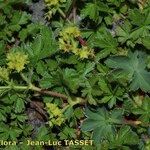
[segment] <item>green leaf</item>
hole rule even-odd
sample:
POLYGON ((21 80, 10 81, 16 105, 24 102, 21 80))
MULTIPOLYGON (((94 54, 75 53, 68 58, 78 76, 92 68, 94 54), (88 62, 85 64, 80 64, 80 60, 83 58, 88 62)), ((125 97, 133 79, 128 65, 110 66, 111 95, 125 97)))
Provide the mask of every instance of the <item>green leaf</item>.
POLYGON ((0 113, 0 121, 6 121, 6 116, 5 112, 1 110, 0 113))
POLYGON ((46 28, 45 26, 41 29, 40 34, 42 38, 43 46, 43 51, 41 51, 40 56, 41 54, 40 59, 41 59, 51 56, 51 55, 56 53, 58 48, 57 44, 55 40, 54 34, 53 34, 52 30, 47 27, 46 28))
POLYGON ((99 79, 98 84, 100 87, 100 88, 103 92, 109 94, 107 93, 111 93, 110 89, 106 80, 103 76, 100 76, 99 79))
POLYGON ((52 76, 50 75, 45 75, 40 81, 40 87, 47 89, 47 88, 51 88, 53 85, 54 87, 53 82, 54 82, 52 76))
POLYGON ((38 130, 38 132, 36 136, 36 139, 39 141, 46 141, 50 140, 50 136, 48 130, 45 126, 41 126, 38 130))
POLYGON ((125 56, 118 56, 109 58, 105 61, 106 65, 110 67, 111 68, 117 69, 121 69, 123 71, 127 72, 131 79, 130 89, 135 91, 136 90, 140 89, 146 92, 149 92, 150 90, 150 71, 149 73, 146 69, 145 54, 138 51, 134 52, 136 53, 130 53, 127 57, 125 56))
POLYGON ((122 126, 118 132, 116 133, 115 137, 109 136, 110 142, 110 147, 113 148, 120 147, 120 145, 124 146, 131 145, 137 145, 139 141, 138 135, 133 131, 132 130, 129 126, 122 126))
POLYGON ((150 123, 150 108, 149 110, 150 106, 150 99, 147 95, 147 98, 146 96, 142 102, 141 106, 137 106, 139 107, 133 109, 133 113, 137 115, 140 115, 139 119, 145 123, 150 123))
POLYGON ((78 107, 78 109, 77 107, 74 111, 75 116, 79 119, 82 119, 80 118, 84 117, 83 110, 82 109, 78 107))
POLYGON ((149 51, 150 49, 150 37, 148 36, 142 39, 142 43, 149 51))
POLYGON ((0 125, 1 129, 0 127, 0 138, 4 140, 8 140, 8 139, 12 140, 16 140, 22 132, 22 130, 18 128, 12 126, 12 127, 9 126, 2 123, 0 125))
POLYGON ((137 26, 143 26, 150 25, 150 11, 141 12, 139 9, 132 9, 129 14, 129 18, 131 19, 131 23, 137 26))
POLYGON ((104 28, 100 29, 96 34, 95 37, 91 39, 90 44, 93 47, 97 47, 101 48, 101 51, 97 53, 97 57, 100 59, 105 58, 111 53, 115 54, 117 52, 117 48, 118 44, 116 39, 112 37, 112 35, 108 32, 106 28, 104 28))
POLYGON ((74 110, 73 110, 72 106, 69 106, 65 111, 64 113, 65 117, 65 119, 66 117, 69 122, 70 120, 70 118, 73 117, 74 114, 73 113, 74 110))
POLYGON ((82 9, 81 14, 83 18, 88 16, 88 17, 94 21, 96 21, 96 22, 101 20, 101 18, 99 14, 101 13, 99 12, 112 13, 112 10, 105 4, 103 2, 95 1, 95 3, 87 3, 85 7, 85 8, 82 9))
POLYGON ((13 15, 12 20, 11 18, 11 22, 8 27, 11 31, 19 31, 21 27, 20 25, 26 24, 29 20, 30 19, 30 15, 29 15, 25 12, 16 11, 13 15))
POLYGON ((5 45, 4 41, 0 41, 0 65, 2 65, 6 63, 4 52, 5 50, 5 45))
POLYGON ((107 139, 107 137, 110 133, 111 134, 113 135, 115 131, 115 124, 121 123, 122 118, 121 114, 122 114, 120 111, 108 112, 106 109, 102 108, 95 111, 92 111, 87 108, 86 107, 85 114, 87 118, 83 123, 81 127, 82 130, 85 131, 93 131, 93 138, 96 143, 97 143, 102 139, 107 139))
POLYGON ((17 113, 20 113, 24 111, 25 108, 24 101, 22 98, 17 97, 15 100, 15 106, 14 104, 15 108, 15 112, 17 113))
POLYGON ((47 27, 45 27, 43 26, 40 30, 40 35, 39 33, 31 44, 31 42, 26 46, 24 48, 29 54, 30 59, 33 64, 35 64, 40 60, 50 56, 57 52, 57 45, 55 39, 51 30, 47 27))
POLYGON ((98 96, 102 94, 102 92, 101 92, 99 87, 98 86, 94 86, 94 83, 92 83, 89 81, 85 81, 84 88, 82 91, 82 96, 86 97, 84 96, 86 96, 89 103, 93 105, 96 105, 96 98, 93 96, 98 96))
POLYGON ((97 4, 95 3, 96 4, 92 3, 87 3, 84 9, 82 9, 81 13, 83 17, 83 18, 88 16, 88 17, 94 21, 98 21, 99 19, 99 8, 97 4))
POLYGON ((16 11, 14 14, 14 15, 11 21, 12 24, 17 24, 21 25, 25 24, 29 21, 30 17, 29 13, 28 15, 27 12, 23 11, 25 12, 16 11))
POLYGON ((23 28, 19 33, 19 37, 21 41, 25 41, 27 37, 32 36, 36 37, 35 36, 38 32, 39 34, 39 32, 42 27, 40 24, 32 24, 32 23, 28 25, 25 29, 23 28))
POLYGON ((63 139, 61 140, 71 138, 76 138, 76 133, 75 135, 76 130, 72 128, 65 126, 67 127, 64 127, 62 131, 59 133, 60 139, 63 139))
POLYGON ((36 68, 36 72, 42 76, 44 76, 48 74, 47 69, 47 63, 46 65, 43 61, 39 61, 37 64, 36 68))
POLYGON ((116 34, 117 38, 118 36, 118 41, 122 43, 122 44, 126 42, 130 39, 130 35, 132 26, 130 22, 128 21, 126 21, 126 22, 119 26, 117 26, 116 31, 115 30, 116 34))
POLYGON ((62 83, 67 87, 74 93, 76 93, 81 84, 83 83, 84 79, 82 76, 81 77, 79 73, 78 73, 73 69, 66 68, 66 69, 62 71, 64 72, 59 73, 63 76, 63 80, 62 83))
POLYGON ((146 13, 146 11, 142 13, 143 12, 139 12, 141 11, 137 9, 133 9, 135 10, 131 10, 129 14, 129 18, 131 19, 131 23, 136 26, 137 26, 133 31, 130 36, 130 38, 133 38, 131 39, 136 40, 140 38, 140 37, 144 37, 149 36, 150 22, 150 11, 147 11, 146 13))

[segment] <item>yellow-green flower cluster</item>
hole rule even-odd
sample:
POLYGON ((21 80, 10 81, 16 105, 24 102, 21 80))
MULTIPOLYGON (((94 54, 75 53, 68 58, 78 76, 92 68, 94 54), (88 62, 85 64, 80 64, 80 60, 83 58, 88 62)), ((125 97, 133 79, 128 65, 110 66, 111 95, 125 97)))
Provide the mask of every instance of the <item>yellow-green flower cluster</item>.
POLYGON ((0 68, 0 81, 8 81, 9 79, 9 72, 7 68, 1 67, 0 68))
POLYGON ((49 122, 50 126, 56 125, 60 126, 64 121, 65 119, 63 113, 61 109, 59 109, 57 105, 52 103, 46 103, 46 107, 48 112, 50 116, 50 121, 49 122))
POLYGON ((94 55, 94 54, 93 50, 86 46, 82 46, 82 47, 79 51, 79 57, 82 59, 90 57, 89 56, 93 57, 94 55))
POLYGON ((16 70, 17 72, 21 72, 25 67, 25 65, 29 63, 28 59, 28 55, 25 54, 21 52, 11 52, 7 54, 7 58, 8 64, 7 62, 8 69, 12 70, 16 70))
POLYGON ((67 1, 65 0, 45 0, 46 5, 49 6, 58 6, 67 1))
POLYGON ((65 40, 69 40, 67 39, 71 36, 72 37, 76 37, 74 38, 81 36, 81 32, 80 32, 79 28, 78 28, 75 26, 70 26, 65 28, 64 27, 63 31, 60 32, 60 36, 62 36, 65 40))
POLYGON ((81 37, 81 33, 79 29, 80 28, 78 28, 74 26, 70 26, 65 28, 60 32, 59 37, 60 35, 59 42, 59 49, 65 52, 70 52, 74 53, 74 54, 79 56, 81 59, 88 58, 90 57, 88 56, 94 56, 94 51, 90 48, 87 46, 83 46, 83 45, 81 46, 78 40, 78 37, 81 37))
POLYGON ((64 2, 65 4, 66 0, 45 0, 45 3, 48 9, 48 11, 45 15, 45 18, 49 20, 51 19, 53 15, 56 15, 54 14, 58 11, 60 11, 60 6, 61 8, 64 2))

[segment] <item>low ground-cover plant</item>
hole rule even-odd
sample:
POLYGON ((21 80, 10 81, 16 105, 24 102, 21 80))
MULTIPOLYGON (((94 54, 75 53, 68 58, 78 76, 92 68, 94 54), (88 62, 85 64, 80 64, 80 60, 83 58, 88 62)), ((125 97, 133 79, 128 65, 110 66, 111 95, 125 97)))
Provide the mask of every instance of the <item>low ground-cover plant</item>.
POLYGON ((0 3, 0 102, 0 149, 4 150, 49 149, 49 148, 56 149, 107 150, 111 149, 118 150, 149 150, 150 148, 150 84, 150 56, 149 52, 150 46, 150 1, 148 0, 89 0, 47 0, 43 1, 13 0, 2 0, 0 3), (63 141, 61 146, 38 145, 38 141, 62 141, 66 140, 73 140, 66 145, 63 141), (76 144, 74 140, 93 140, 93 145, 76 144), (44 4, 44 8, 34 7, 37 3, 44 4), (32 140, 37 141, 33 145, 28 142, 32 140), (37 18, 35 19, 35 13, 37 18))

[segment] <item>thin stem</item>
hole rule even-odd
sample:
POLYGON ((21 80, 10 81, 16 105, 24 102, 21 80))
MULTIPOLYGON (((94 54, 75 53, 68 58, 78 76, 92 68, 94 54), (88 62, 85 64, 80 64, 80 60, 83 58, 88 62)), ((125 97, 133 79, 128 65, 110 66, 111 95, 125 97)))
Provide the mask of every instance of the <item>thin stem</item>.
POLYGON ((66 95, 56 92, 42 89, 34 86, 33 84, 30 89, 34 91, 38 92, 42 94, 49 95, 55 97, 61 98, 65 100, 69 99, 68 98, 66 95))
POLYGON ((141 126, 146 126, 144 127, 150 126, 150 124, 148 123, 141 122, 140 120, 134 120, 136 121, 132 120, 127 120, 125 118, 123 123, 129 125, 136 126, 140 125, 141 126))
POLYGON ((74 25, 76 22, 76 9, 78 8, 74 7, 73 10, 73 17, 74 25))
POLYGON ((0 90, 12 89, 17 90, 30 90, 38 92, 42 94, 51 96, 61 98, 65 100, 69 99, 68 98, 67 96, 60 93, 47 90, 42 89, 34 86, 35 85, 30 84, 27 86, 22 86, 14 85, 4 86, 0 86, 0 90))
POLYGON ((67 15, 66 15, 69 19, 72 13, 72 10, 74 7, 76 3, 76 0, 72 0, 72 3, 69 8, 67 12, 67 15))
POLYGON ((0 90, 10 89, 19 90, 28 90, 30 88, 27 86, 0 86, 0 90))
POLYGON ((20 73, 21 76, 24 81, 29 84, 29 81, 27 77, 22 73, 20 73))
POLYGON ((58 11, 60 15, 61 15, 63 19, 65 19, 70 23, 71 23, 69 19, 67 17, 65 13, 59 8, 58 7, 58 11))
POLYGON ((63 18, 66 19, 66 16, 64 12, 59 8, 58 7, 58 11, 63 18))

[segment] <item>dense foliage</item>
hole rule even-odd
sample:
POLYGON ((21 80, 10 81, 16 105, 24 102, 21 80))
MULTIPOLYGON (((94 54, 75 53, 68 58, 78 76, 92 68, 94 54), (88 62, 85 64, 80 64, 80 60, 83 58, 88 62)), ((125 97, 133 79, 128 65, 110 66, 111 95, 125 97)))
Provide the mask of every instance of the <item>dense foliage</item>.
POLYGON ((67 149, 68 146, 70 150, 112 150, 150 150, 150 48, 150 0, 44 0, 37 0, 32 1, 28 0, 1 0, 0 3, 0 136, 1 144, 0 149, 5 150, 26 150, 33 149, 37 150, 48 149, 48 146, 28 146, 26 142, 30 139, 37 141, 57 140, 58 141, 66 139, 71 140, 83 140, 87 139, 94 140, 94 145, 90 146, 77 145, 71 144, 63 147, 53 146, 54 149, 67 149), (1 140, 8 141, 16 141, 17 145, 3 145, 1 140))

